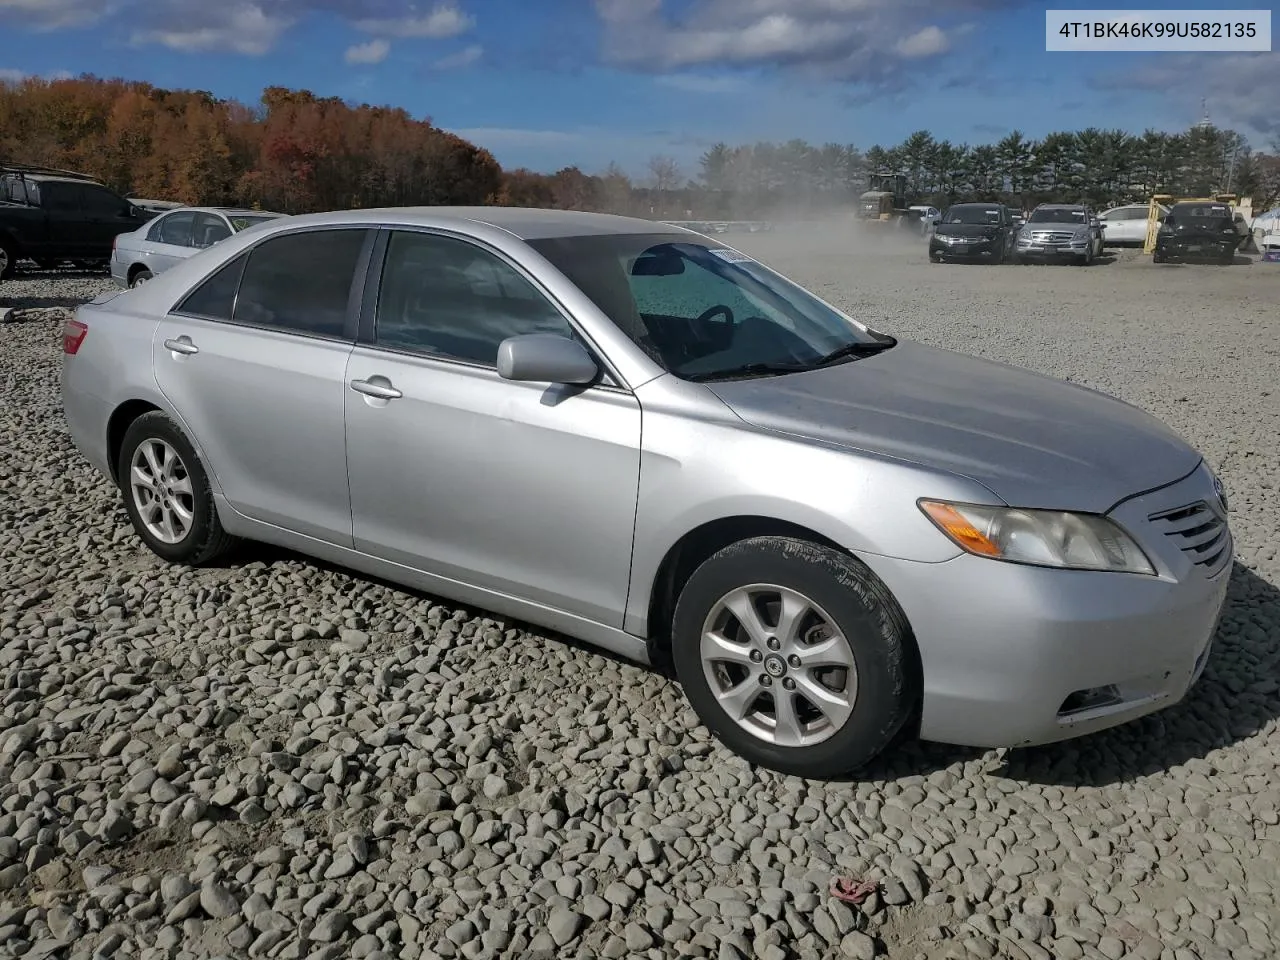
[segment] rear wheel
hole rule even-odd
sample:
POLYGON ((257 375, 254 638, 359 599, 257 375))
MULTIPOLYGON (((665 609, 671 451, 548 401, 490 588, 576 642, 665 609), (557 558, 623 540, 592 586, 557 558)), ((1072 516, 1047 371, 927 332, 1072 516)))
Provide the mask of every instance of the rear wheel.
POLYGON ((821 780, 852 773, 882 752, 910 718, 916 702, 909 652, 912 641, 905 617, 888 590, 869 569, 843 553, 793 538, 760 537, 733 544, 701 564, 681 591, 673 620, 673 660, 685 695, 704 724, 727 746, 749 762, 784 773, 821 780))
POLYGON ((16 251, 4 243, 0 241, 0 280, 7 279, 11 277, 15 271, 17 259, 16 251))
POLYGON ((236 541, 224 531, 218 518, 208 477, 191 444, 173 421, 162 412, 142 414, 126 431, 117 463, 117 474, 127 512, 136 532, 152 551, 169 562, 195 566, 210 562, 225 553, 236 541))
POLYGON ((141 269, 132 274, 129 281, 129 285, 131 288, 143 285, 153 278, 152 271, 145 269, 141 269))

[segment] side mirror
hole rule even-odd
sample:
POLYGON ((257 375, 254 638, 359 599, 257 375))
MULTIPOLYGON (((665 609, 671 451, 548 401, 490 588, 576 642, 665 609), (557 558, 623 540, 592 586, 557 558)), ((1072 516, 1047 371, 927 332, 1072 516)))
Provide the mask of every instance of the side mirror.
POLYGON ((500 376, 511 381, 538 382, 584 385, 593 382, 599 375, 599 368, 584 347, 576 341, 557 334, 530 334, 507 338, 498 346, 497 369, 500 376))

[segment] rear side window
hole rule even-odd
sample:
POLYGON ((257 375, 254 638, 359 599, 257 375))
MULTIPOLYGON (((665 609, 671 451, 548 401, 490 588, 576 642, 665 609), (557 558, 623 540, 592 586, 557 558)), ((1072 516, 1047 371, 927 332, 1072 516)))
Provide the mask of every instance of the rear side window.
POLYGON ((148 238, 157 242, 179 246, 191 246, 194 215, 191 211, 172 214, 163 218, 150 232, 148 238))
POLYGON ((337 338, 344 335, 352 286, 368 232, 364 229, 336 229, 311 231, 272 238, 255 247, 250 254, 241 281, 233 318, 235 322, 275 328, 308 335, 337 338))
POLYGON ((243 254, 218 270, 187 296, 174 311, 179 314, 203 318, 228 321, 232 319, 237 290, 249 255, 243 254))
POLYGON ((118 217, 124 212, 125 205, 122 199, 110 191, 99 187, 89 186, 81 186, 81 204, 86 216, 100 218, 118 217))
POLYGON ((51 212, 80 214, 79 192, 74 185, 57 182, 52 182, 44 185, 43 192, 45 209, 51 212))
POLYGON ((195 216, 193 231, 193 245, 200 248, 205 248, 231 236, 231 229, 222 217, 207 213, 200 213, 195 216))

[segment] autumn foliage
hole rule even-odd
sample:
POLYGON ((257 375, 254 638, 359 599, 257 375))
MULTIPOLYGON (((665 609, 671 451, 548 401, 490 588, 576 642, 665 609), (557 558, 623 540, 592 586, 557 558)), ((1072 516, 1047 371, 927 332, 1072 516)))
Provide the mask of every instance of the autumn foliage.
POLYGON ((486 202, 502 191, 502 170, 490 153, 400 109, 349 104, 335 98, 319 98, 306 91, 268 88, 254 108, 200 91, 168 91, 143 83, 83 77, 79 79, 0 85, 0 159, 72 169, 99 177, 126 195, 199 204, 243 204, 290 213, 372 206, 486 202))

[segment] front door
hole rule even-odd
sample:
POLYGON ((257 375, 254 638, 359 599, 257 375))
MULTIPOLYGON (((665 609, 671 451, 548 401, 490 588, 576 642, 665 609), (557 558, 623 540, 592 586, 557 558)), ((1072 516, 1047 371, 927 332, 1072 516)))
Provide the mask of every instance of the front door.
POLYGON ((351 522, 344 440, 345 369, 354 340, 356 318, 350 291, 371 230, 329 229, 297 232, 269 238, 225 266, 193 291, 159 326, 153 343, 153 362, 159 386, 189 430, 229 504, 244 516, 343 546, 351 546, 351 522))
POLYGON ((542 331, 578 336, 567 319, 517 267, 495 253, 465 240, 423 232, 391 231, 375 311, 376 330, 370 343, 357 345, 348 364, 346 399, 347 447, 355 547, 394 562, 620 628, 626 603, 639 475, 641 410, 631 392, 609 384, 585 388, 502 380, 495 369, 498 344, 509 336, 542 331))

